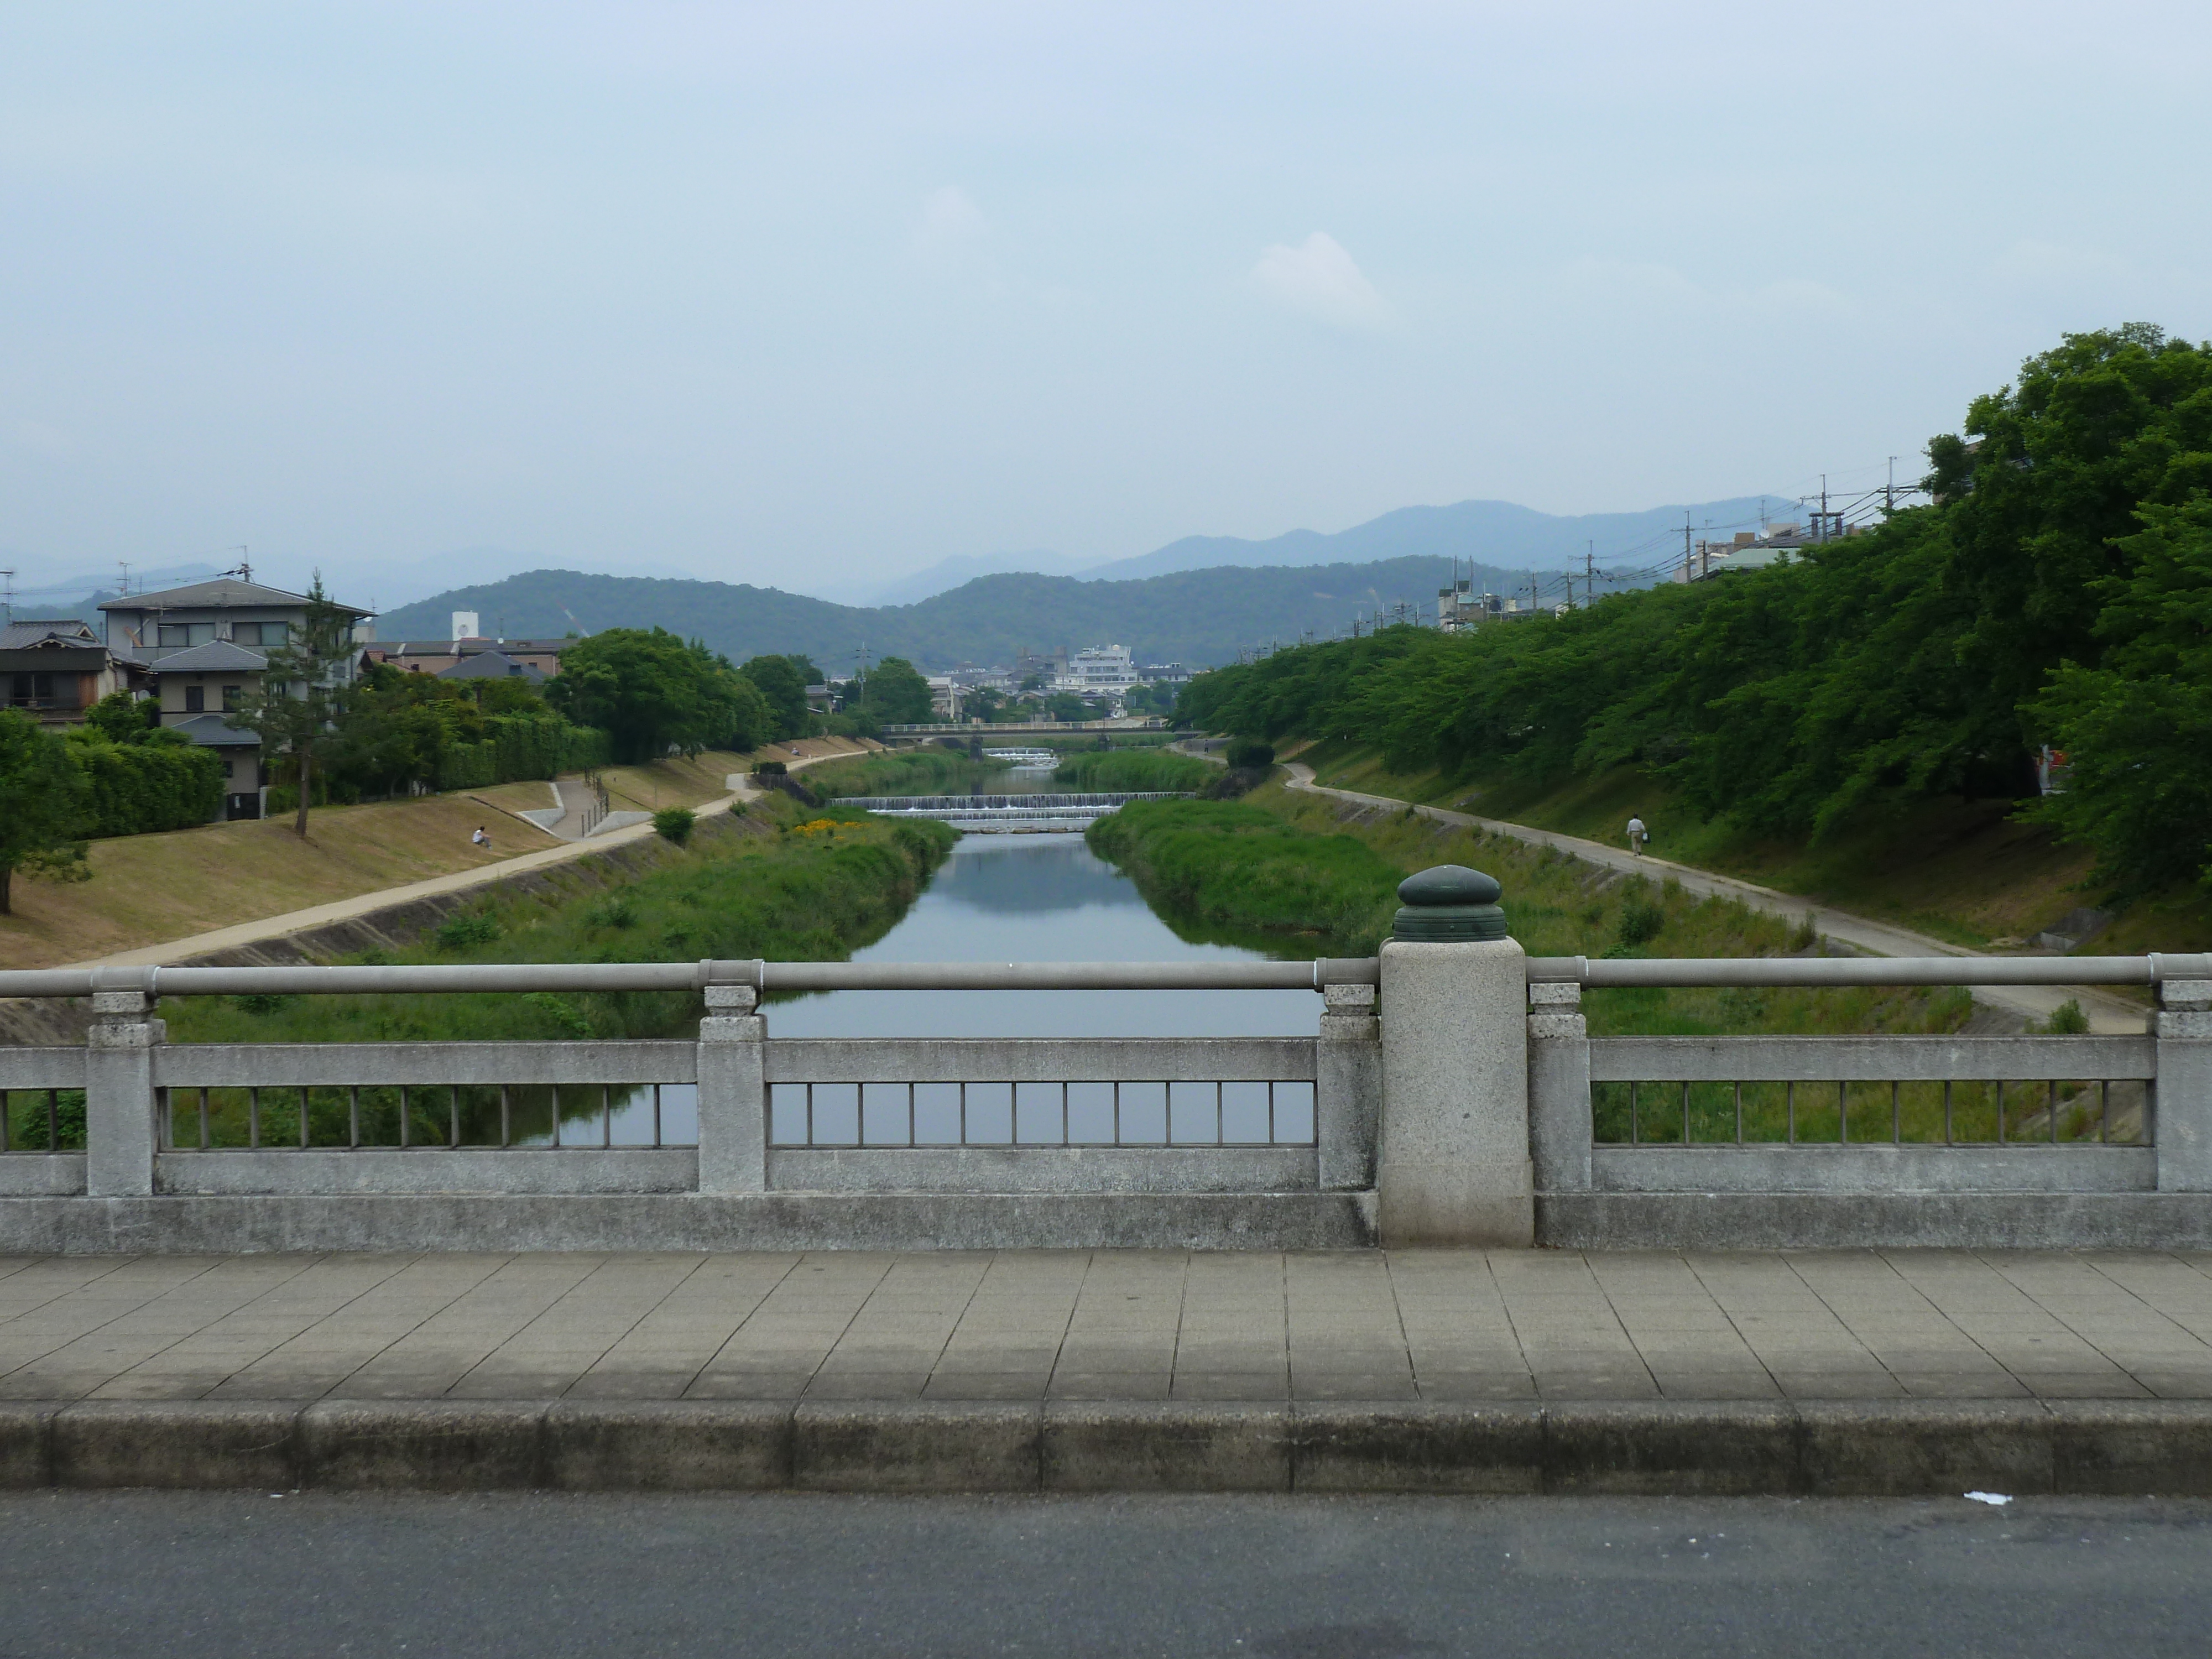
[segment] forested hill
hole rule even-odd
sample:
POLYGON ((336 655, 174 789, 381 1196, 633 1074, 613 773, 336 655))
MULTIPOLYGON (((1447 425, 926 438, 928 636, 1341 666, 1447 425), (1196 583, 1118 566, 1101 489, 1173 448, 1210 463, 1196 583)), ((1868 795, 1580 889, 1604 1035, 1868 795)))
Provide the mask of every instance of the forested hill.
POLYGON ((2031 815, 2094 847, 2124 897, 2199 879, 2212 891, 2212 349, 2134 325, 2076 336, 2025 363, 2014 386, 1973 400, 1963 429, 1930 441, 1934 505, 1901 512, 1876 531, 1812 550, 1801 562, 1607 599, 1569 615, 1450 636, 1414 629, 1287 652, 1204 677, 1184 691, 1177 712, 1212 728, 1269 738, 1291 732, 1378 743, 1399 763, 1541 782, 1635 762, 1667 777, 1692 807, 1765 835, 1816 837, 1858 812, 1940 794, 2027 799, 2031 815), (2063 791, 2039 797, 2033 757, 2045 744, 2071 763, 2063 791))
MULTIPOLYGON (((747 585, 534 571, 487 586, 457 589, 380 617, 377 633, 384 640, 445 637, 453 611, 476 611, 486 629, 507 637, 553 636, 615 627, 661 626, 740 661, 759 653, 803 653, 833 672, 843 671, 864 643, 872 656, 902 655, 933 672, 964 661, 1009 664, 1018 652, 1115 642, 1128 645, 1139 659, 1209 665, 1233 660, 1240 649, 1310 631, 1327 636, 1346 629, 1354 614, 1402 601, 1431 606, 1453 571, 1449 558, 1407 557, 1375 562, 1290 568, 1215 568, 1118 582, 1017 574, 987 576, 914 605, 860 609, 747 585)), ((1505 593, 1526 580, 1525 573, 1477 568, 1474 580, 1505 593)))

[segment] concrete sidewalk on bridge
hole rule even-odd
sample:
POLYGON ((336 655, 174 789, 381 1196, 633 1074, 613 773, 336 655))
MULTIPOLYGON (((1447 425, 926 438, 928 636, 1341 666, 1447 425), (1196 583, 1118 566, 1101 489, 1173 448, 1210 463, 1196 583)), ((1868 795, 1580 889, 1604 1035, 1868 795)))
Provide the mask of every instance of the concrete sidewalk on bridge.
POLYGON ((0 1485, 791 1487, 864 1491, 1078 1489, 1912 1492, 1965 1490, 2212 1492, 2212 1254, 1923 1252, 1736 1254, 1413 1251, 1320 1253, 1063 1252, 39 1258, 0 1260, 0 1485))

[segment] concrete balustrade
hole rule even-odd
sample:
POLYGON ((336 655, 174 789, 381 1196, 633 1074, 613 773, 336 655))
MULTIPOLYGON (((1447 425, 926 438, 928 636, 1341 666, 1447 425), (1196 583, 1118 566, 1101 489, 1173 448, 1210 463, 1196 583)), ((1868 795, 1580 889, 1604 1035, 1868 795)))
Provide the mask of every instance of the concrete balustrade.
POLYGON ((0 1250, 1164 1245, 1322 1249, 1367 1244, 1756 1246, 1895 1244, 2212 1246, 2212 958, 1607 960, 1525 957, 1486 876, 1447 867, 1408 879, 1395 935, 1376 957, 1301 963, 524 964, 456 967, 47 970, 0 974, 0 995, 91 996, 94 1019, 85 1046, 0 1048, 0 1090, 82 1093, 84 1148, 0 1155, 0 1250), (2161 1005, 2146 1036, 1590 1038, 1583 988, 1612 985, 2065 982, 2154 984, 2161 1005), (652 1086, 696 1102, 696 1144, 628 1146, 166 1146, 164 1091, 427 1089, 446 1091, 652 1086), (767 990, 1237 988, 1312 989, 1321 999, 1313 1036, 1168 1040, 776 1039, 758 1000, 767 990), (704 1002, 696 1041, 169 1045, 158 995, 690 988, 704 1002), (1814 1106, 1855 1085, 2048 1086, 2035 1144, 1932 1144, 1858 1116, 1840 1142, 1596 1137, 1593 1093, 1635 1085, 1661 1116, 1679 1090, 1792 1085, 1814 1106), (2126 1101, 2126 1133, 2110 1140, 2059 1133, 2059 1085, 2073 1113, 2126 1101), (778 1131, 779 1090, 805 1089, 806 1133, 778 1131), (853 1127, 815 1131, 824 1099, 853 1127), (1041 1099, 1058 1127, 1016 1127, 1041 1099), (865 1127, 886 1100, 903 1130, 865 1127))

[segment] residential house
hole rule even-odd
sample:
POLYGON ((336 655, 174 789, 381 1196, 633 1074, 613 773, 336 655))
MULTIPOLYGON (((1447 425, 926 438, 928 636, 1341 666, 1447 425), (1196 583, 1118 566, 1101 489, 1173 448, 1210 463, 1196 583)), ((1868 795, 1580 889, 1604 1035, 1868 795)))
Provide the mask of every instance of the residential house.
MULTIPOLYGON (((99 606, 106 617, 109 649, 143 665, 155 684, 162 725, 181 731, 196 744, 221 750, 227 774, 224 818, 258 818, 265 810, 270 768, 258 733, 228 724, 228 718, 257 701, 270 653, 284 647, 306 623, 308 598, 254 583, 243 575, 228 575, 174 589, 126 595, 99 606)), ((373 612, 341 605, 354 620, 356 637, 373 612)), ((337 669, 338 678, 350 680, 359 667, 357 656, 337 669)))
POLYGON ((114 691, 143 690, 147 677, 142 664, 111 651, 82 620, 70 619, 12 622, 0 628, 0 705, 21 709, 44 726, 81 723, 88 708, 114 691))

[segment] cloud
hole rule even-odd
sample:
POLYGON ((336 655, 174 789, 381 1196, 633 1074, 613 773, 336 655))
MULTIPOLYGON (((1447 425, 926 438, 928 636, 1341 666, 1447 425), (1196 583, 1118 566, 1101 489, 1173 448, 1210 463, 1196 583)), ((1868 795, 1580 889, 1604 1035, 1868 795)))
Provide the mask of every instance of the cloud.
POLYGON ((1315 231, 1299 246, 1272 245, 1265 250, 1251 274, 1255 283, 1285 308, 1317 321, 1345 329, 1370 331, 1386 326, 1391 319, 1390 308, 1341 244, 1324 232, 1315 231))

